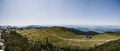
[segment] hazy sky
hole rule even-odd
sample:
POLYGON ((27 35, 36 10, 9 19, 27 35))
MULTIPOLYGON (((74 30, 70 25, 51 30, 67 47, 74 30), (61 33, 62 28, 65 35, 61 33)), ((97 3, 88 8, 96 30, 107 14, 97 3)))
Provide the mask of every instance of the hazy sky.
POLYGON ((30 25, 32 24, 37 25, 120 25, 120 0, 0 0, 0 25, 30 25))

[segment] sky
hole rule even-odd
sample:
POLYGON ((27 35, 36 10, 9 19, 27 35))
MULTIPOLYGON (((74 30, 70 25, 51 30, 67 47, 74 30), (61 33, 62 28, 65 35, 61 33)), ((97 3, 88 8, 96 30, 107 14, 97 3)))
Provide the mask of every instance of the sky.
POLYGON ((120 25, 120 0, 0 0, 0 25, 16 25, 14 26, 19 25, 120 25))

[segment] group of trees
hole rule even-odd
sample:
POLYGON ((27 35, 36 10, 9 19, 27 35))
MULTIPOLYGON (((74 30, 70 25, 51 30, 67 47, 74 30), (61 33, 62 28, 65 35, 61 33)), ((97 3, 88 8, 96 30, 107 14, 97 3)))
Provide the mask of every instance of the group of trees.
POLYGON ((33 41, 29 40, 26 38, 20 35, 15 31, 11 31, 10 34, 5 34, 3 31, 2 35, 3 33, 3 39, 5 40, 4 44, 5 42, 5 51, 79 51, 79 49, 72 49, 69 47, 59 47, 53 46, 53 44, 48 41, 48 38, 45 39, 45 41, 42 41, 38 39, 38 41, 33 41))
POLYGON ((94 48, 88 49, 88 50, 76 48, 68 47, 57 47, 53 45, 53 44, 48 41, 48 38, 46 38, 44 42, 38 39, 38 41, 31 41, 24 37, 20 35, 15 31, 11 31, 10 34, 5 34, 3 31, 2 35, 3 33, 3 39, 5 40, 4 44, 5 42, 5 48, 6 46, 5 51, 120 51, 120 40, 114 41, 107 43, 104 44, 100 46, 98 46, 94 48))
POLYGON ((46 40, 46 41, 43 45, 43 43, 40 42, 42 41, 35 41, 37 42, 33 41, 27 40, 28 39, 20 35, 14 31, 10 31, 12 32, 9 34, 7 34, 3 33, 3 37, 5 41, 6 42, 4 42, 6 47, 5 50, 6 51, 53 51, 53 46, 50 42, 49 44, 47 37, 46 40))

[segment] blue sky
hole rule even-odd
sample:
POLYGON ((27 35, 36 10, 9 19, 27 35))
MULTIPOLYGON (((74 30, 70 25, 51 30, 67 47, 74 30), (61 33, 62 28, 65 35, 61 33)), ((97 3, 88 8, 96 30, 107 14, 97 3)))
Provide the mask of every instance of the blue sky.
POLYGON ((0 0, 0 25, 30 25, 34 24, 35 25, 120 25, 120 0, 0 0))

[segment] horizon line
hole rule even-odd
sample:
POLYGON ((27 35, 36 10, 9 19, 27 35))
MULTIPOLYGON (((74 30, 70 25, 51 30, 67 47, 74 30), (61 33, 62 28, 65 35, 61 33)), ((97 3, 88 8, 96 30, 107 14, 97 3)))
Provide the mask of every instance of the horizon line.
POLYGON ((45 24, 47 25, 43 24, 39 25, 41 24, 30 24, 28 25, 0 25, 1 26, 28 26, 33 25, 46 26, 120 26, 120 25, 95 25, 83 24, 68 24, 70 25, 66 24, 55 24, 57 25, 53 24, 55 25, 51 24, 45 24))

